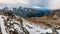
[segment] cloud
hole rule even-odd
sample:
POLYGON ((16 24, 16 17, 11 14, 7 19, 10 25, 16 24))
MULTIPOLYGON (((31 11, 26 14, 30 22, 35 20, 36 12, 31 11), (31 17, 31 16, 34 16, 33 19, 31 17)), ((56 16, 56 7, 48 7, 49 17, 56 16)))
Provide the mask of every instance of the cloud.
POLYGON ((34 8, 38 9, 39 7, 39 9, 43 7, 37 6, 32 6, 32 8, 34 8))
POLYGON ((9 0, 0 0, 0 3, 13 3, 13 1, 9 0))
POLYGON ((0 0, 0 3, 9 4, 20 4, 18 3, 27 4, 33 6, 36 8, 39 8, 39 6, 44 8, 51 9, 56 9, 60 8, 60 0, 0 0))
POLYGON ((27 0, 0 0, 0 3, 11 4, 21 3, 24 4, 29 4, 29 1, 27 0))
POLYGON ((37 5, 41 4, 41 1, 43 0, 0 0, 0 3, 9 3, 10 5, 10 3, 14 4, 17 3, 28 4, 33 5, 37 5))
POLYGON ((31 5, 40 5, 42 1, 43 0, 29 0, 31 5))
MULTIPOLYGON (((60 9, 60 0, 31 0, 30 3, 31 5, 36 6, 38 6, 39 8, 39 6, 43 8, 52 9, 60 9)), ((36 8, 37 7, 35 7, 35 8, 36 8)))
POLYGON ((48 8, 53 9, 60 9, 60 0, 50 0, 48 4, 48 8))
POLYGON ((44 4, 48 1, 44 0, 0 0, 0 3, 7 3, 11 4, 20 3, 25 4, 36 5, 44 4))
POLYGON ((29 0, 17 0, 18 3, 29 4, 30 4, 29 0))

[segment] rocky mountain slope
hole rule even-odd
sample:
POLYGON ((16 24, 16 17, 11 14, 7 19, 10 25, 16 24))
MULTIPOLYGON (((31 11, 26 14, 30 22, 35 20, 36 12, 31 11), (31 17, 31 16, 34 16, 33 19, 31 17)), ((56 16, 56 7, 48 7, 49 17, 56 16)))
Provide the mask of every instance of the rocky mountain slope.
POLYGON ((59 13, 60 15, 60 10, 53 10, 50 15, 46 15, 42 17, 38 17, 26 18, 27 20, 33 22, 37 24, 43 24, 51 28, 51 27, 55 27, 59 29, 60 29, 60 17, 59 13))
MULTIPOLYGON (((56 25, 54 22, 56 22, 55 20, 57 19, 55 19, 56 17, 54 17, 54 19, 52 19, 52 22, 51 19, 48 20, 45 15, 45 17, 38 17, 38 18, 37 17, 31 19, 31 18, 29 18, 30 20, 27 20, 24 18, 23 17, 21 18, 22 19, 22 21, 21 20, 19 21, 20 17, 16 15, 14 16, 10 13, 9 12, 0 13, 0 25, 1 27, 0 28, 1 28, 1 32, 2 32, 2 34, 9 34, 10 33, 11 34, 10 32, 15 33, 15 34, 24 34, 25 33, 25 34, 46 34, 49 33, 49 34, 55 33, 55 34, 58 33, 59 34, 60 32, 59 32, 60 30, 56 29, 54 27, 53 25, 56 25), (42 20, 39 22, 39 20, 37 20, 37 19, 39 19, 39 18, 42 20), (41 23, 38 25, 37 22, 41 23), (5 14, 9 14, 9 15, 5 15, 5 14), (29 21, 31 20, 32 22, 29 21), (34 20, 36 20, 35 22, 34 20), (54 24, 52 25, 52 23, 54 24), (21 26, 23 24, 23 26, 21 26), (48 26, 47 24, 49 24, 48 26), (11 18, 11 17, 13 17, 11 18), (35 19, 33 20, 33 19, 35 19), (22 21, 24 21, 22 22, 22 21), (38 21, 36 22, 36 21, 38 21), (47 22, 49 22, 47 23, 47 22), (52 26, 50 27, 50 26, 52 26), (36 19, 35 18, 36 18, 36 19), (42 23, 42 24, 41 24, 42 23), (52 28, 51 28, 52 27, 52 28)), ((47 16, 48 17, 48 16, 47 16)))

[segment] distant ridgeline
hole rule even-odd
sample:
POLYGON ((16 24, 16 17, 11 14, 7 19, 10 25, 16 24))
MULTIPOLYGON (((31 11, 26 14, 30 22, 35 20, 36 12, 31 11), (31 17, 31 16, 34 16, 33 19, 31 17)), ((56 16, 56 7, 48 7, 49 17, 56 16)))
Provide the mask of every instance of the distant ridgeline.
POLYGON ((6 7, 0 10, 0 12, 4 12, 8 10, 12 10, 13 12, 13 14, 18 15, 25 17, 40 17, 46 15, 44 14, 48 14, 52 11, 47 9, 42 9, 40 10, 31 8, 21 7, 21 6, 17 8, 15 7, 10 8, 6 7))

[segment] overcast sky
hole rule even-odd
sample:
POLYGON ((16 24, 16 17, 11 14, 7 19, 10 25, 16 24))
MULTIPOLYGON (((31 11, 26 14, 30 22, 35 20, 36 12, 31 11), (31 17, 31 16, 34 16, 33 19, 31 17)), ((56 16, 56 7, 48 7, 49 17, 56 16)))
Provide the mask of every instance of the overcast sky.
POLYGON ((47 8, 54 9, 58 9, 59 8, 60 10, 60 0, 0 0, 0 5, 1 3, 8 4, 18 4, 16 3, 20 4, 19 3, 30 5, 34 6, 33 7, 39 8, 43 7, 41 8, 47 8))

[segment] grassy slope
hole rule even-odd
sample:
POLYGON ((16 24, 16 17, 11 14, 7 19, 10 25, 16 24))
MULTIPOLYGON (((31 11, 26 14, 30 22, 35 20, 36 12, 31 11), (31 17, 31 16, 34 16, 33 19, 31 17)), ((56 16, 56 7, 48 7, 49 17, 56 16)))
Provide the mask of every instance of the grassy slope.
POLYGON ((59 17, 56 15, 55 15, 52 17, 48 16, 38 17, 26 18, 26 20, 27 20, 40 25, 40 24, 45 25, 51 28, 53 27, 60 28, 60 17, 59 17))

